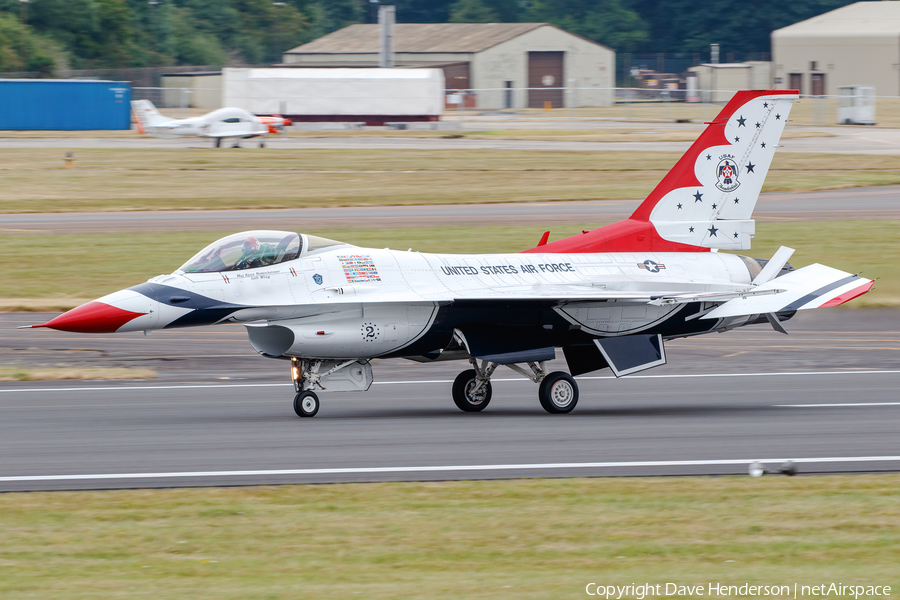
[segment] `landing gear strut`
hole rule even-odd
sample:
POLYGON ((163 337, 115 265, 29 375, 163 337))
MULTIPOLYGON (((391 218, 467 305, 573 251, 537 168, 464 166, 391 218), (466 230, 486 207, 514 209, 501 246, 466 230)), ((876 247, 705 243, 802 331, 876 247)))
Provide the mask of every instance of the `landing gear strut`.
MULTIPOLYGON (((571 412, 577 404, 579 393, 577 383, 571 375, 561 371, 546 373, 545 362, 528 362, 529 371, 515 364, 507 364, 506 366, 536 383, 540 384, 538 396, 541 405, 549 414, 560 414, 571 412)), ((483 410, 490 401, 492 393, 490 379, 499 364, 482 360, 480 366, 476 359, 469 358, 473 368, 462 372, 455 379, 452 390, 453 399, 458 408, 466 412, 475 412, 483 410)))

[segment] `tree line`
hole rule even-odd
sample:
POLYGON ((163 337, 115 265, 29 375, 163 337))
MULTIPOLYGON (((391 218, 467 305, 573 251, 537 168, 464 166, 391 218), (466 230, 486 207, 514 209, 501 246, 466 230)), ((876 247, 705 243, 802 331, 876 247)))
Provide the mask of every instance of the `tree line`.
MULTIPOLYGON (((0 0, 0 72, 36 71, 48 74, 55 70, 180 65, 253 65, 279 62, 284 51, 351 24, 374 22, 378 4, 370 0, 9 0, 0 0)), ((793 0, 789 3, 770 0, 740 3, 717 0, 524 0, 385 0, 382 4, 396 4, 397 22, 418 23, 464 22, 547 22, 621 52, 707 52, 711 43, 720 43, 723 52, 769 52, 771 31, 851 3, 847 0, 793 0)))

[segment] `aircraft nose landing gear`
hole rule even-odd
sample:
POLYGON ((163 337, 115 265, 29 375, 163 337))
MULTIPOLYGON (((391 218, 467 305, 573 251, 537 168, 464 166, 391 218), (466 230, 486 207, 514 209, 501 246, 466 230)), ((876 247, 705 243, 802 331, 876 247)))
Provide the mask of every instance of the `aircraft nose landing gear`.
POLYGON ((318 411, 320 403, 317 395, 311 391, 301 391, 296 394, 294 398, 293 405, 295 413, 300 417, 314 417, 318 411))

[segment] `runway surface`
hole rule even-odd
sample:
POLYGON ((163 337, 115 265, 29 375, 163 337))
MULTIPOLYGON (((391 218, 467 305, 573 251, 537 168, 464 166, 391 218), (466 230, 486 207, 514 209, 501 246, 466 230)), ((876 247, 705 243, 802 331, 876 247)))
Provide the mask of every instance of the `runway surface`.
MULTIPOLYGON (((254 229, 282 229, 292 221, 305 232, 328 228, 359 227, 361 223, 367 228, 457 226, 505 226, 520 225, 591 224, 611 222, 627 218, 640 203, 639 199, 580 202, 437 205, 427 206, 348 207, 271 210, 154 211, 140 212, 40 213, 3 214, 0 230, 4 234, 27 233, 93 233, 154 230, 159 231, 193 230, 222 231, 254 229)), ((797 193, 777 192, 761 194, 753 216, 760 221, 792 221, 900 219, 900 186, 877 187, 797 193)))
POLYGON ((582 398, 570 415, 547 415, 537 403, 536 386, 508 370, 497 372, 491 405, 480 414, 458 412, 450 399, 450 383, 465 363, 422 365, 396 360, 374 361, 376 383, 368 393, 321 393, 322 407, 315 419, 299 419, 292 413, 286 363, 256 357, 240 327, 99 336, 13 329, 16 325, 43 321, 41 314, 0 314, 0 360, 38 365, 138 366, 158 369, 156 380, 107 382, 21 382, 0 384, 0 490, 69 489, 263 484, 268 483, 570 476, 746 473, 749 462, 762 458, 772 470, 784 459, 796 460, 801 473, 900 470, 900 396, 900 311, 831 309, 802 314, 785 324, 792 335, 785 337, 764 326, 667 343, 669 365, 617 381, 604 371, 579 378, 582 398))

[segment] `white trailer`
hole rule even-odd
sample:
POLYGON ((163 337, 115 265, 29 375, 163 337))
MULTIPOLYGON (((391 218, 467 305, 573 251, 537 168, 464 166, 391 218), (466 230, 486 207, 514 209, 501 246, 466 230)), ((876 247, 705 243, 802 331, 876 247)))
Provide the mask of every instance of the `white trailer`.
POLYGON ((283 115, 295 121, 366 121, 368 125, 381 124, 387 121, 427 121, 438 120, 444 109, 444 75, 441 69, 337 68, 224 68, 223 73, 223 105, 242 108, 258 115, 283 115))

